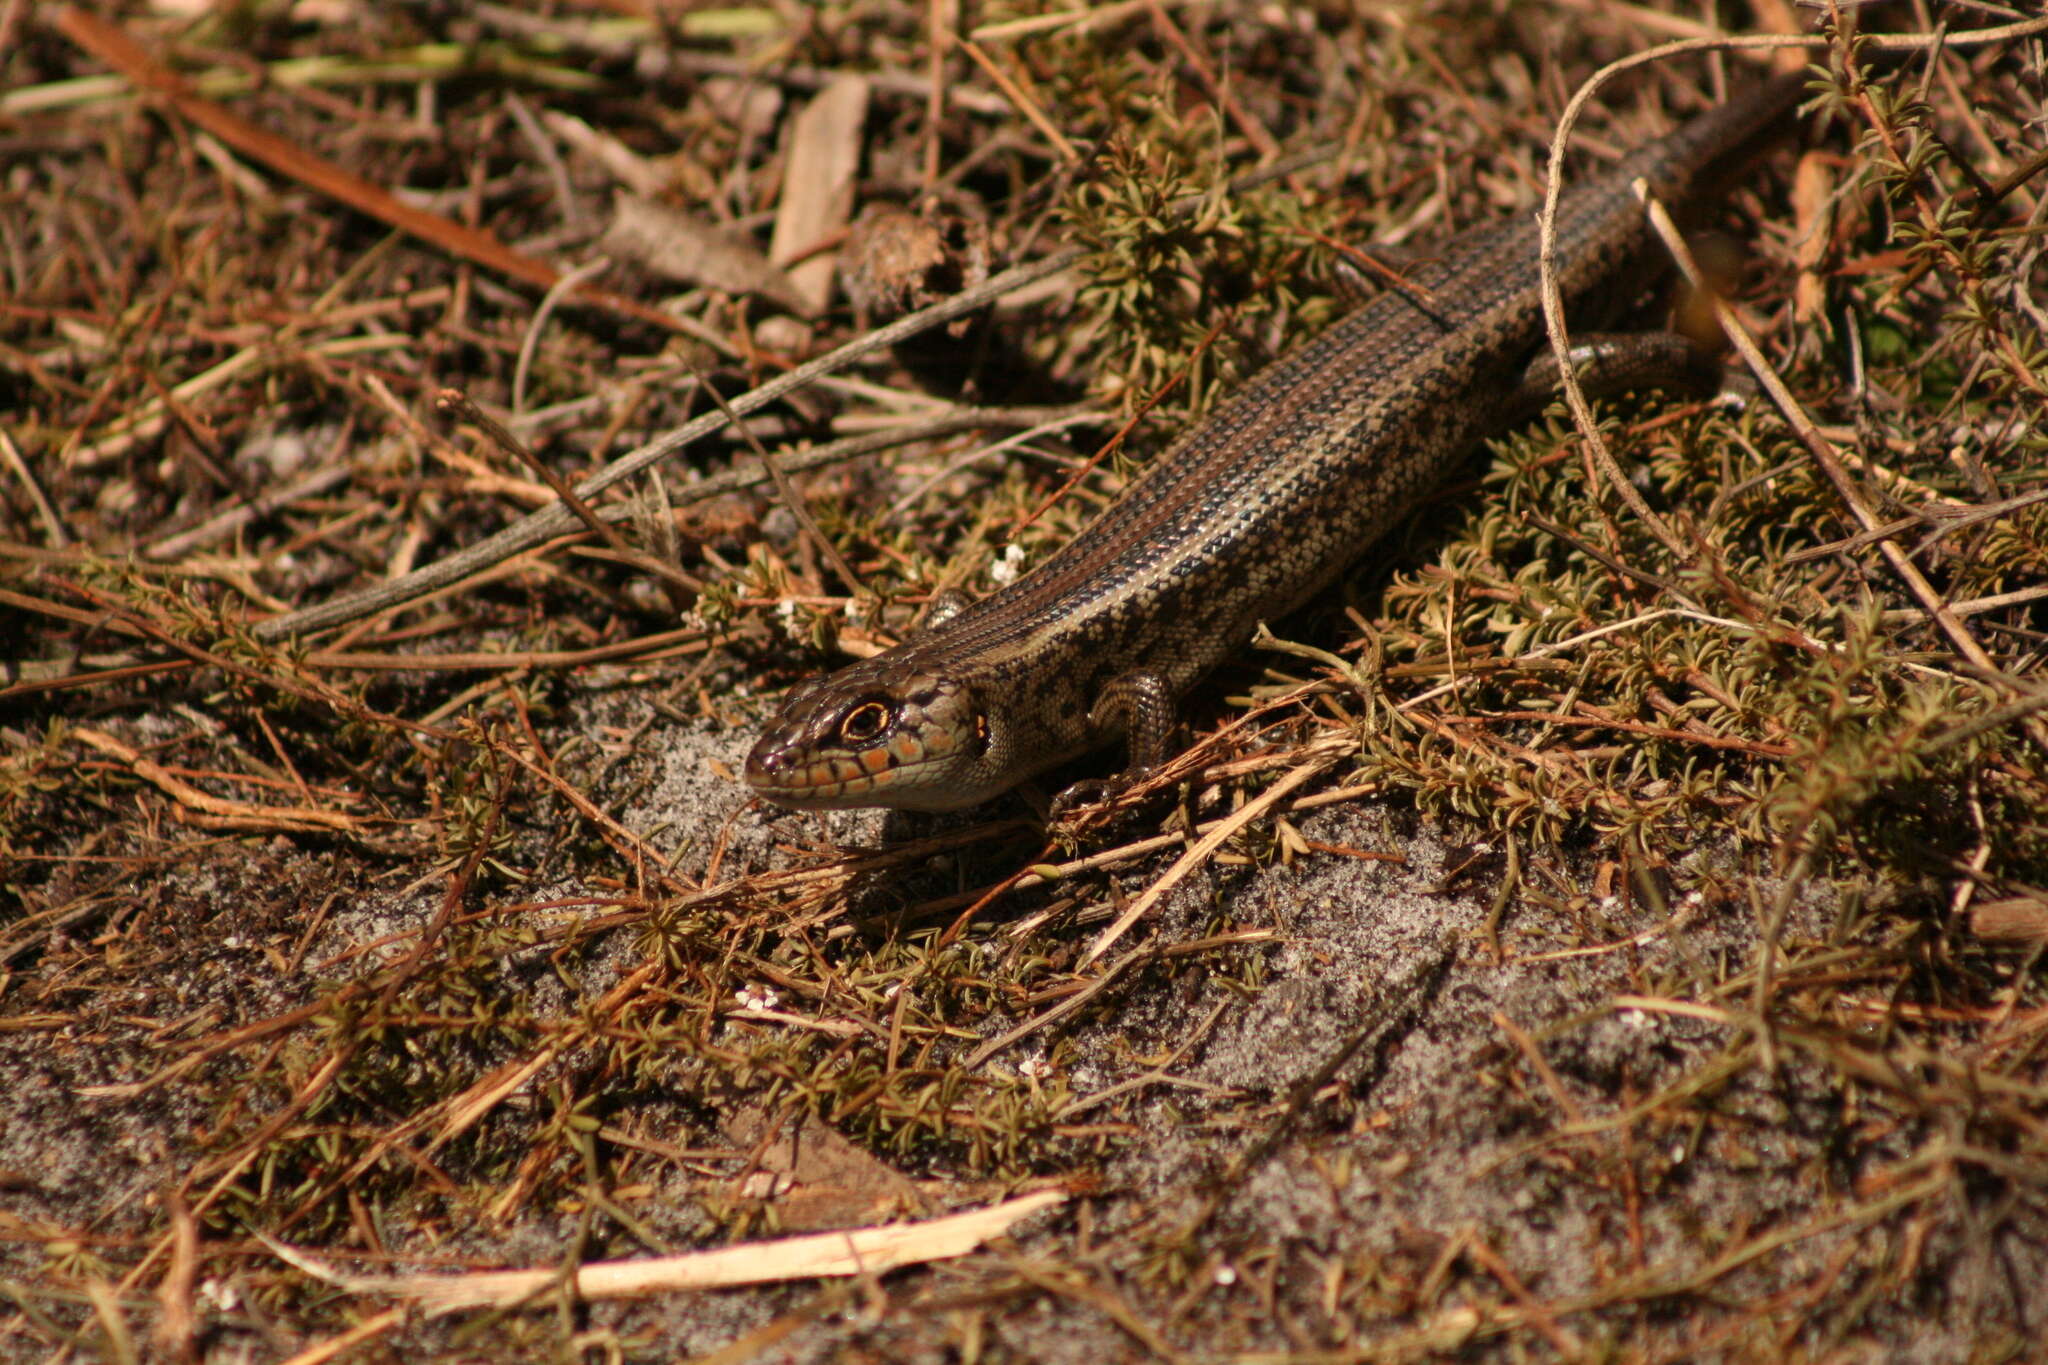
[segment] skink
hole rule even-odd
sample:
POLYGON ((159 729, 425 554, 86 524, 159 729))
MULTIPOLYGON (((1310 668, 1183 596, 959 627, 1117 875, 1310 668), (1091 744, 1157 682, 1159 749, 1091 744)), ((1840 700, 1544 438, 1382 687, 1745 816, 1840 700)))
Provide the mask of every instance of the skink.
MULTIPOLYGON (((1384 534, 1483 440, 1531 413, 1554 386, 1540 314, 1536 227, 1524 218, 1486 223, 1458 235, 1391 289, 1271 366, 1165 452, 1092 524, 1019 581, 951 614, 900 646, 794 688, 747 758, 745 779, 758 794, 784 807, 946 810, 971 806, 1123 734, 1131 759, 1119 782, 1135 780, 1167 756, 1178 697, 1268 621, 1297 608, 1384 534)), ((1566 307, 1582 320, 1627 303, 1649 282, 1647 225, 1632 183, 1641 178, 1666 203, 1680 203, 1798 101, 1804 78, 1782 75, 1630 154, 1602 178, 1563 197, 1557 227, 1559 280, 1566 307)), ((1641 334, 1634 340, 1587 348, 1588 363, 1608 389, 1687 364, 1685 343, 1667 334, 1641 334)))

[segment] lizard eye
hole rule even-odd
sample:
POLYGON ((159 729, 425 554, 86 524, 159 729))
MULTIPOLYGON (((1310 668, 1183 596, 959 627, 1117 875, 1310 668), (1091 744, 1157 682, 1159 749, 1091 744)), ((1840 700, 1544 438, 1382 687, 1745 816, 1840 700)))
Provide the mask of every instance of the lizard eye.
POLYGON ((891 720, 891 709, 880 701, 866 701, 850 710, 840 723, 839 731, 841 739, 852 745, 863 745, 873 740, 885 730, 891 720))

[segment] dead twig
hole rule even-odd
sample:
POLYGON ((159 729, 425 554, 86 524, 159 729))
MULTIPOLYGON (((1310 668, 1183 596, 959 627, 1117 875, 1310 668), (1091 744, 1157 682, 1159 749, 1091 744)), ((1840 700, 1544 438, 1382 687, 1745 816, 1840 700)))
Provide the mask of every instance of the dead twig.
MULTIPOLYGON (((878 1275, 896 1268, 965 1256, 1025 1219, 1060 1206, 1069 1196, 1063 1191, 1050 1188, 990 1207, 916 1223, 884 1225, 640 1260, 584 1263, 575 1269, 568 1286, 577 1299, 590 1301, 826 1277, 878 1275)), ((351 1293, 399 1296, 422 1306, 431 1317, 471 1308, 509 1307, 526 1301, 560 1279, 555 1267, 450 1276, 353 1277, 337 1271, 253 1228, 250 1232, 288 1264, 351 1293)))

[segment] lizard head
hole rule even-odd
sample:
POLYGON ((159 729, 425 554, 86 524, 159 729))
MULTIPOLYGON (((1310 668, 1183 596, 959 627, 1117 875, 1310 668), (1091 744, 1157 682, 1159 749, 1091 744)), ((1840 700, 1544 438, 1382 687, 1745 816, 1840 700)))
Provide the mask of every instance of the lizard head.
POLYGON ((794 689, 754 746, 745 765, 745 780, 757 794, 779 805, 796 809, 832 809, 876 806, 928 811, 960 809, 986 800, 1009 783, 991 777, 995 727, 968 685, 881 655, 794 689))

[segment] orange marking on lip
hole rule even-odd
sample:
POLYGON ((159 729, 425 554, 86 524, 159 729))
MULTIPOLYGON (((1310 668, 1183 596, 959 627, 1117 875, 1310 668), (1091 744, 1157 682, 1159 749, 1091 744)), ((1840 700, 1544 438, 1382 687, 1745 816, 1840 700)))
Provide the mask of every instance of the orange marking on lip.
POLYGON ((909 734, 900 734, 891 741, 890 751, 899 763, 908 764, 915 762, 922 756, 922 747, 917 737, 909 734))
POLYGON ((886 770, 890 763, 890 755, 885 749, 869 749, 860 754, 860 763, 869 775, 878 775, 886 770))

